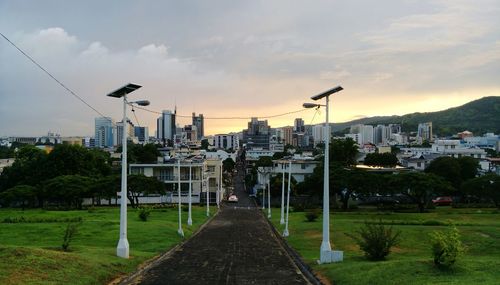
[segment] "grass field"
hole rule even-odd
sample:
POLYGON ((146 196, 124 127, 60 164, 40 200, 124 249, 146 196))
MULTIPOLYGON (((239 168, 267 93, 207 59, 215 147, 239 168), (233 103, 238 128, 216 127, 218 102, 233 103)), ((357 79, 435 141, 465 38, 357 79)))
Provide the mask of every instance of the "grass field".
MULTIPOLYGON (((117 277, 132 272, 143 262, 171 248, 183 240, 177 235, 178 223, 178 208, 158 209, 153 210, 147 222, 140 221, 137 211, 129 208, 128 215, 128 238, 130 246, 130 259, 124 259, 116 257, 115 253, 119 235, 119 208, 96 208, 89 211, 60 211, 0 209, 0 284, 6 285, 17 284, 103 284, 117 277), (71 244, 69 252, 62 252, 61 247, 67 223, 63 219, 74 219, 79 217, 83 219, 79 226, 79 232, 71 244), (17 223, 3 223, 6 218, 13 220, 24 217, 24 221, 17 223)), ((206 221, 206 208, 193 206, 193 227, 186 226, 187 212, 182 212, 183 218, 183 227, 186 238, 192 235, 197 228, 206 221)), ((215 213, 216 209, 212 208, 211 213, 215 213)))
MULTIPOLYGON (((314 270, 334 284, 368 284, 372 285, 383 284, 500 284, 500 215, 496 209, 453 209, 445 206, 429 213, 388 213, 360 211, 354 212, 337 212, 331 215, 331 240, 333 249, 344 251, 344 261, 340 263, 320 265, 317 264, 322 237, 322 221, 321 216, 316 222, 307 222, 303 212, 290 213, 289 228, 290 236, 286 239, 290 244, 314 270), (376 221, 380 219, 387 224, 393 224, 393 228, 401 231, 402 242, 395 248, 385 261, 376 262, 368 261, 353 240, 344 233, 352 233, 367 221, 376 221), (447 229, 447 223, 455 223, 462 236, 462 241, 467 248, 465 255, 450 270, 441 270, 435 267, 432 262, 430 240, 429 234, 433 231, 447 229)), ((283 228, 279 223, 279 209, 273 209, 273 215, 272 222, 281 233, 283 228)))

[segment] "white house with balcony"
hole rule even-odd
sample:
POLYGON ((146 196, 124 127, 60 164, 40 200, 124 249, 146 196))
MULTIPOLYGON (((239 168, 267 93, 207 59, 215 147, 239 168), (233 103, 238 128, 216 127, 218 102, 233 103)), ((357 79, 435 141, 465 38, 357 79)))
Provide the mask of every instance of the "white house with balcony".
POLYGON ((218 196, 220 201, 224 195, 218 195, 217 191, 223 192, 222 184, 220 184, 221 179, 220 170, 222 164, 222 160, 188 159, 172 159, 156 164, 129 164, 129 174, 142 174, 149 177, 154 177, 167 185, 167 195, 157 195, 140 197, 140 203, 143 199, 146 203, 178 203, 179 199, 183 203, 187 204, 189 200, 189 188, 191 185, 191 200, 194 204, 206 202, 207 195, 210 203, 215 203, 218 196), (179 181, 181 186, 181 196, 178 195, 178 189, 179 181))

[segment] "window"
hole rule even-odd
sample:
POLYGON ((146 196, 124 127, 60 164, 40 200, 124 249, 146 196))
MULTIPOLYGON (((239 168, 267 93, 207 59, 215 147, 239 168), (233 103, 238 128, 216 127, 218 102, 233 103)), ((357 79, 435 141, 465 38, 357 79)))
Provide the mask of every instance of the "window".
POLYGON ((301 169, 304 170, 307 168, 307 164, 301 164, 301 169))
POLYGON ((132 168, 131 170, 131 174, 144 174, 144 168, 132 168))
POLYGON ((417 162, 417 167, 421 167, 422 162, 421 164, 421 162, 417 162))

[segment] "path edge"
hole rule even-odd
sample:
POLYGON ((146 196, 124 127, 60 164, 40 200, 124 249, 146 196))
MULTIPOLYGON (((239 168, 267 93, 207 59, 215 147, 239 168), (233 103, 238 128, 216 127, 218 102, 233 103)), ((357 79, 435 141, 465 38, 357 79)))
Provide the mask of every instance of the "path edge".
POLYGON ((223 208, 221 206, 214 215, 213 215, 192 234, 189 238, 182 241, 176 245, 165 252, 159 254, 145 261, 139 265, 137 270, 127 275, 115 278, 115 279, 107 283, 107 285, 118 285, 135 284, 132 283, 135 279, 141 275, 146 273, 153 267, 164 260, 169 258, 171 254, 201 232, 220 212, 223 208))
POLYGON ((264 217, 268 224, 271 228, 276 238, 279 242, 282 247, 284 248, 288 255, 306 278, 311 284, 318 285, 324 285, 317 276, 314 272, 312 268, 304 262, 300 255, 294 250, 282 236, 268 218, 259 210, 259 212, 266 217, 264 217))

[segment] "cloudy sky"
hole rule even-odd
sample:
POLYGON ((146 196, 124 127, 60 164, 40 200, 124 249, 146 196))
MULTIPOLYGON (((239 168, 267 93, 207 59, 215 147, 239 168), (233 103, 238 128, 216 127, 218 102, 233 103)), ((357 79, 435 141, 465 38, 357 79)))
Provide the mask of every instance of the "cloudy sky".
MULTIPOLYGON (((346 1, 232 1, 17 1, 0 0, 0 32, 29 54, 57 78, 102 113, 118 120, 121 116, 121 102, 104 95, 128 82, 145 86, 132 94, 129 99, 149 99, 152 103, 150 109, 157 111, 172 109, 177 105, 178 114, 202 113, 207 117, 261 117, 299 110, 309 97, 337 85, 342 85, 345 90, 332 98, 331 121, 340 122, 365 116, 401 114, 446 109, 481 97, 500 96, 500 1, 433 1, 407 0, 379 1, 362 0, 346 1)), ((50 130, 66 135, 92 135, 96 113, 76 99, 28 60, 0 36, 0 136, 19 135, 41 135, 50 130)), ((246 120, 210 120, 205 121, 207 134, 242 130, 246 125, 246 120)), ((313 109, 301 113, 269 119, 272 127, 291 125, 295 117, 303 117, 306 123, 320 123, 324 118, 324 112, 315 116, 313 109)), ((136 110, 140 125, 149 125, 151 135, 155 130, 155 114, 136 110)), ((190 119, 182 119, 181 124, 190 124, 190 119)))

